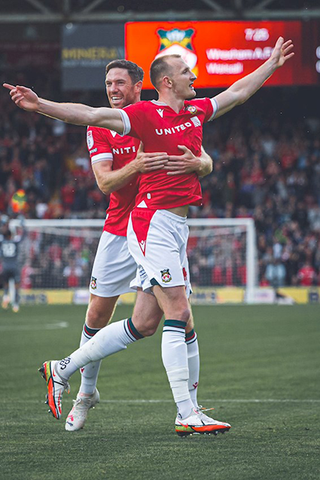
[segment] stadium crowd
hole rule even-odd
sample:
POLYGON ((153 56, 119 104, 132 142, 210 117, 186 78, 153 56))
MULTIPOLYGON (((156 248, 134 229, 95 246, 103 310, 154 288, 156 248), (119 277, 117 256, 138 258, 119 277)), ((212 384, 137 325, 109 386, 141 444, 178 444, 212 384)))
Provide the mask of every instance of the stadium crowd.
MULTIPOLYGON (((320 285, 320 251, 318 247, 320 238, 320 120, 304 112, 303 101, 296 98, 294 90, 264 89, 245 106, 206 126, 204 132, 204 146, 214 161, 214 172, 202 180, 203 204, 201 208, 191 207, 190 217, 233 218, 253 218, 256 226, 260 285, 277 287, 285 285, 320 285), (296 109, 291 108, 294 100, 296 109)), ((25 218, 102 218, 109 201, 98 189, 92 172, 85 142, 85 129, 64 124, 49 118, 24 113, 8 101, 6 92, 2 92, 0 99, 2 118, 0 126, 0 212, 12 216, 10 198, 19 189, 25 189, 28 207, 25 218)), ((222 254, 219 263, 215 255, 208 255, 208 241, 191 242, 188 250, 194 283, 201 285, 204 271, 211 285, 244 285, 245 275, 242 238, 232 246, 237 250, 232 263, 228 254, 222 254)), ((70 286, 83 286, 89 279, 89 269, 80 250, 72 255, 60 255, 57 275, 51 275, 53 283, 71 276, 65 283, 70 286)), ((28 267, 37 271, 39 258, 29 259, 28 267)), ((88 93, 74 99, 93 104, 88 93)), ((53 85, 41 85, 44 96, 53 89, 53 85)), ((53 268, 56 261, 51 264, 46 256, 47 267, 53 268)), ((84 241, 83 251, 88 249, 84 241)), ((31 286, 37 286, 35 280, 31 286)))

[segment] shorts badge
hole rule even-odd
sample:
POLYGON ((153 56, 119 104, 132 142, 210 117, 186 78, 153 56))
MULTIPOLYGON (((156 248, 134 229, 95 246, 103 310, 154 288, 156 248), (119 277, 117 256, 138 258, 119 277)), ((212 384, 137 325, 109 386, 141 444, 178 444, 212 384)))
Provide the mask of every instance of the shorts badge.
POLYGON ((90 285, 91 289, 95 290, 97 287, 97 278, 96 278, 92 276, 91 279, 90 285))
POLYGON ((164 283, 169 283, 172 279, 172 277, 169 271, 169 269, 166 269, 161 271, 161 278, 164 283))

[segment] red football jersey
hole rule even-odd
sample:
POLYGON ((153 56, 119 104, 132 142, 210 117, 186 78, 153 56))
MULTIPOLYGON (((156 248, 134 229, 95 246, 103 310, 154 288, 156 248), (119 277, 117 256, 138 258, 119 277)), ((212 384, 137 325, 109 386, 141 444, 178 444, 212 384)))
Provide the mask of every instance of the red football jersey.
MULTIPOLYGON (((183 153, 177 145, 183 145, 190 149, 196 157, 201 155, 201 150, 203 131, 202 127, 205 122, 212 120, 217 110, 217 105, 214 99, 204 98, 185 101, 183 109, 177 114, 169 105, 156 101, 142 101, 120 110, 125 127, 124 134, 139 138, 143 143, 145 152, 166 152, 172 155, 179 155, 183 153)), ((201 205, 202 195, 197 173, 169 176, 166 170, 160 170, 155 172, 140 174, 139 190, 136 200, 136 206, 147 207, 153 209, 165 209, 188 205, 201 205)))
MULTIPOLYGON (((121 168, 136 157, 140 142, 138 139, 127 136, 123 137, 115 132, 103 128, 93 127, 89 126, 87 130, 87 144, 92 164, 103 161, 113 161, 112 169, 116 170, 121 168)), ((104 226, 104 230, 116 235, 122 236, 126 236, 129 215, 134 205, 136 196, 138 189, 138 175, 130 182, 120 189, 110 194, 110 199, 109 206, 106 212, 106 218, 104 226)))

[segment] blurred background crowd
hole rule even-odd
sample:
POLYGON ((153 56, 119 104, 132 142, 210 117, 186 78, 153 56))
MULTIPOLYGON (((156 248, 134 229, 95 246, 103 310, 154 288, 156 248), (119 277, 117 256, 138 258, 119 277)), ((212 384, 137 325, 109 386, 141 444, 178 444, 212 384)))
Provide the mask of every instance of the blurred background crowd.
MULTIPOLYGON (((205 127, 203 145, 214 161, 214 172, 202 180, 203 206, 199 208, 191 207, 190 217, 219 218, 253 218, 256 226, 259 273, 259 284, 263 286, 320 285, 320 251, 318 247, 320 234, 320 123, 310 105, 310 90, 273 88, 262 90, 246 104, 205 127)), ((103 218, 109 200, 98 189, 92 172, 85 140, 85 128, 68 125, 36 114, 25 113, 14 106, 5 90, 0 93, 1 122, 0 127, 0 212, 12 216, 10 201, 13 194, 20 188, 26 191, 28 208, 24 216, 35 219, 78 218, 103 218)), ((207 251, 208 245, 199 243, 188 247, 194 282, 200 284, 199 265, 194 259, 202 259, 201 269, 209 271, 211 285, 242 285, 245 277, 244 257, 238 254, 231 266, 227 256, 219 269, 207 251)), ((53 278, 70 277, 74 279, 65 281, 67 286, 81 286, 88 283, 89 274, 87 244, 83 242, 84 247, 66 254, 59 250, 59 245, 51 248, 51 255, 58 260, 60 271, 53 278)), ((93 105, 106 105, 102 87, 102 93, 62 94, 59 90, 59 83, 47 75, 32 78, 25 74, 17 78, 15 83, 33 86, 40 95, 54 100, 79 101, 93 105)), ((27 267, 36 270, 39 257, 35 254, 33 262, 31 255, 27 267)), ((53 265, 47 255, 48 269, 53 265)), ((204 93, 212 96, 212 91, 204 93)))

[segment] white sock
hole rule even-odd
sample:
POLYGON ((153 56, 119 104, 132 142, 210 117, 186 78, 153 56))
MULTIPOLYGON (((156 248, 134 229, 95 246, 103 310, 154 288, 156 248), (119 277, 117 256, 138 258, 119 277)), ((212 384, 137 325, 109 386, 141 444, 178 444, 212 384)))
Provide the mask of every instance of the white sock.
POLYGON ((188 386, 191 399, 195 408, 198 408, 197 394, 198 390, 200 367, 199 349, 196 331, 193 330, 186 335, 187 353, 188 357, 189 377, 188 386))
POLYGON ((184 411, 188 411, 187 416, 193 407, 188 388, 188 380, 189 376, 187 354, 187 347, 185 341, 185 323, 180 321, 172 320, 165 320, 164 325, 162 339, 162 359, 168 378, 174 399, 182 418, 186 416, 184 411), (183 414, 180 410, 182 403, 183 405, 183 414))
POLYGON ((75 371, 91 362, 95 362, 101 360, 105 357, 113 354, 121 350, 126 349, 128 345, 143 337, 135 328, 132 322, 131 318, 113 323, 101 329, 87 342, 69 356, 59 362, 57 368, 57 372, 63 379, 68 380, 75 371))
MULTIPOLYGON (((92 395, 95 391, 101 363, 101 360, 97 360, 99 361, 89 363, 80 369, 81 377, 81 382, 79 390, 80 394, 92 395)), ((95 329, 87 326, 85 322, 82 332, 80 343, 80 347, 87 343, 100 329, 95 329)))
POLYGON ((182 420, 183 419, 187 417, 190 416, 191 410, 191 409, 193 406, 190 408, 190 400, 183 400, 185 401, 177 402, 177 408, 178 412, 181 416, 182 420))

